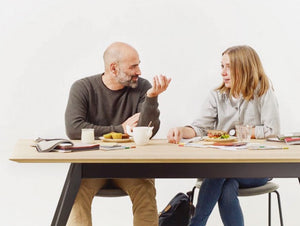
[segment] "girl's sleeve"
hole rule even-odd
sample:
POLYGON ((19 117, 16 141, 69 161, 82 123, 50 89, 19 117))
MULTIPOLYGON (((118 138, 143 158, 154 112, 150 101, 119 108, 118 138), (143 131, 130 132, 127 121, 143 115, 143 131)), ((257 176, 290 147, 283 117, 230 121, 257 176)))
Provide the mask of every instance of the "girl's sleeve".
POLYGON ((256 126, 255 129, 255 137, 259 139, 268 137, 272 136, 276 136, 281 133, 280 132, 280 126, 279 109, 278 102, 274 92, 271 87, 261 98, 260 104, 261 106, 261 126, 256 126))
POLYGON ((197 119, 193 121, 191 125, 187 125, 191 127, 195 130, 197 136, 203 136, 206 134, 206 130, 214 128, 217 120, 217 100, 216 93, 215 91, 211 91, 206 99, 202 105, 199 116, 197 119))

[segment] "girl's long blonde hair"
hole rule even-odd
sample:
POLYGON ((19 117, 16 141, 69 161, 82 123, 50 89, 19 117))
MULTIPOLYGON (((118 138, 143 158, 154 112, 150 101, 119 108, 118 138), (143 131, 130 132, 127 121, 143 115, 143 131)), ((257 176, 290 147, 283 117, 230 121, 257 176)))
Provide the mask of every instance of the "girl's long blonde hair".
POLYGON ((230 61, 231 84, 231 88, 225 87, 224 81, 221 86, 216 89, 227 93, 234 97, 242 95, 244 99, 249 101, 254 98, 255 92, 258 85, 259 85, 259 90, 256 91, 259 98, 261 96, 269 89, 270 85, 269 80, 263 69, 262 64, 258 55, 254 49, 249 46, 244 45, 242 46, 234 46, 227 49, 221 55, 228 54, 230 61))

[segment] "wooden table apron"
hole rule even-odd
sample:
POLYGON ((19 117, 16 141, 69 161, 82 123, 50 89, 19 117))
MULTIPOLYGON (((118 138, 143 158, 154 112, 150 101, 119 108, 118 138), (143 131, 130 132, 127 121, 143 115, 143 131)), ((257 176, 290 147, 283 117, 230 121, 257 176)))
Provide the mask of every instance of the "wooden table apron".
MULTIPOLYGON (((212 178, 259 177, 296 178, 300 178, 300 146, 289 148, 290 152, 278 151, 271 152, 275 156, 257 158, 250 151, 248 155, 255 159, 240 158, 230 159, 223 156, 224 160, 213 157, 201 161, 201 157, 194 158, 194 157, 182 159, 181 153, 178 158, 169 153, 171 149, 175 149, 180 150, 177 145, 171 146, 165 143, 159 146, 160 141, 154 141, 154 148, 164 147, 168 147, 166 156, 152 158, 148 161, 145 159, 149 153, 143 151, 145 158, 141 154, 138 159, 126 160, 121 158, 116 160, 105 159, 98 159, 94 161, 93 158, 83 159, 79 160, 73 157, 78 153, 70 153, 74 156, 69 155, 69 158, 48 159, 48 155, 51 156, 51 153, 35 153, 31 150, 32 153, 23 152, 22 145, 17 146, 11 160, 21 162, 71 162, 70 166, 60 198, 52 222, 51 226, 65 226, 67 221, 77 193, 79 189, 82 178, 202 178, 200 177, 212 178)), ((194 150, 187 148, 187 153, 190 152, 190 157, 195 155, 194 150)), ((63 155, 68 155, 68 153, 59 153, 63 155)), ((236 156, 229 152, 228 155, 236 156)), ((155 155, 160 156, 158 151, 155 155)), ((237 155, 243 151, 240 151, 235 154, 237 155)), ((128 152, 130 155, 135 152, 128 152)), ((137 154, 139 149, 136 149, 137 154)))

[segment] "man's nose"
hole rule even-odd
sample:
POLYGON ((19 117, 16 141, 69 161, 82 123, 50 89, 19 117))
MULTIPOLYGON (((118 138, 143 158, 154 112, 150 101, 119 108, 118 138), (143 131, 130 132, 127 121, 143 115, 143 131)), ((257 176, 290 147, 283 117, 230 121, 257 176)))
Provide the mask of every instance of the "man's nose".
POLYGON ((137 67, 136 70, 136 75, 141 75, 141 71, 139 67, 137 67))

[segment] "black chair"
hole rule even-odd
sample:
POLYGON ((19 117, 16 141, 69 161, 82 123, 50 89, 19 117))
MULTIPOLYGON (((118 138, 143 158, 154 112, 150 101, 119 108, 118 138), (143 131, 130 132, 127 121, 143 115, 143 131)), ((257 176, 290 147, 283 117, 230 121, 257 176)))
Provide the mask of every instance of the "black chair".
POLYGON ((115 185, 112 180, 108 179, 106 184, 100 189, 96 195, 96 196, 105 197, 114 197, 127 196, 128 194, 124 191, 115 185))
MULTIPOLYGON (((283 221, 281 205, 280 196, 278 191, 277 190, 279 187, 279 185, 273 182, 269 181, 264 185, 260 186, 251 188, 240 188, 239 191, 238 196, 253 196, 257 195, 266 194, 268 193, 268 225, 271 226, 271 193, 275 193, 277 196, 278 205, 280 221, 281 226, 283 226, 283 221)), ((199 178, 196 183, 196 187, 200 189, 203 179, 204 178, 199 178)))

